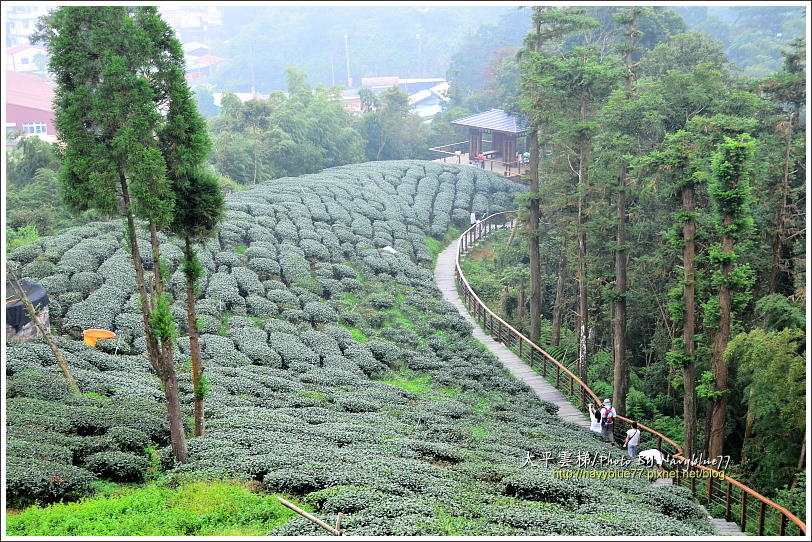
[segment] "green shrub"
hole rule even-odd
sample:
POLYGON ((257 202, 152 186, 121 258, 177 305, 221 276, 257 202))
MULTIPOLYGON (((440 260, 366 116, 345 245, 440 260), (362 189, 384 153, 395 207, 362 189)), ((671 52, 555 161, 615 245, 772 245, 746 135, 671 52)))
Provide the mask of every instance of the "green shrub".
POLYGON ((84 469, 70 465, 65 465, 58 462, 8 456, 6 464, 6 498, 9 506, 18 508, 37 503, 49 503, 61 500, 72 500, 87 494, 91 491, 91 482, 96 479, 92 473, 84 469))
POLYGON ((121 482, 137 482, 143 480, 150 465, 149 460, 143 457, 124 452, 112 451, 101 452, 90 455, 85 461, 84 465, 86 469, 104 478, 121 482))

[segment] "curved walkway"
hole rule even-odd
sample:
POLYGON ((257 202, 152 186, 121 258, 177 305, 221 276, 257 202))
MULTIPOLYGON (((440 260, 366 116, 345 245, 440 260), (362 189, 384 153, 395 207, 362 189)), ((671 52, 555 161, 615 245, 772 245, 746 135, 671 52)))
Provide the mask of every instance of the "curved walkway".
MULTIPOLYGON (((473 326, 473 336, 485 345, 514 376, 527 384, 540 399, 559 405, 558 414, 563 420, 588 429, 591 425, 587 420, 587 415, 576 408, 553 386, 521 360, 508 348, 494 339, 483 330, 470 314, 460 298, 456 287, 454 275, 455 269, 455 261, 459 240, 455 240, 439 254, 434 271, 434 281, 442 293, 445 300, 453 304, 461 315, 473 326)), ((735 523, 707 516, 718 535, 745 536, 735 523)), ((656 479, 654 486, 671 485, 672 479, 656 479)))
POLYGON ((442 292, 445 300, 453 304, 464 318, 473 326, 473 336, 485 345, 515 377, 527 384, 541 400, 547 401, 555 404, 559 407, 558 415, 564 420, 588 429, 591 425, 587 420, 587 414, 582 412, 572 405, 558 390, 532 369, 508 348, 495 340, 482 329, 469 313, 459 297, 454 280, 455 259, 459 240, 455 240, 439 254, 434 272, 434 281, 442 292))

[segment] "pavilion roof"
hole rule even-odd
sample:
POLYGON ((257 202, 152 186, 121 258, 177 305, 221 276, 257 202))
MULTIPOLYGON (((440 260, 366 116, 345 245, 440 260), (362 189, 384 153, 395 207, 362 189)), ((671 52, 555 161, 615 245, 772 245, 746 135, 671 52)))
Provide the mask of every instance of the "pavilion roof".
POLYGON ((491 109, 491 110, 455 120, 451 122, 451 124, 492 131, 514 134, 520 134, 526 132, 528 128, 525 120, 511 115, 500 109, 491 109))

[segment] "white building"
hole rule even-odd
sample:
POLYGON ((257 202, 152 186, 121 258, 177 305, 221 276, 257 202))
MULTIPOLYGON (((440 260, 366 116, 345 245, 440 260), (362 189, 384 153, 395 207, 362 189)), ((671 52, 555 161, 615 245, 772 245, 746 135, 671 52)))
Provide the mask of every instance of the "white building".
POLYGON ((6 46, 11 48, 29 44, 29 38, 35 31, 38 18, 46 14, 52 5, 33 3, 26 5, 16 5, 6 7, 4 15, 5 21, 5 32, 6 46))
POLYGON ((6 68, 12 71, 20 73, 41 73, 36 61, 38 55, 42 55, 42 59, 47 61, 47 51, 42 48, 26 44, 13 47, 6 49, 6 68))

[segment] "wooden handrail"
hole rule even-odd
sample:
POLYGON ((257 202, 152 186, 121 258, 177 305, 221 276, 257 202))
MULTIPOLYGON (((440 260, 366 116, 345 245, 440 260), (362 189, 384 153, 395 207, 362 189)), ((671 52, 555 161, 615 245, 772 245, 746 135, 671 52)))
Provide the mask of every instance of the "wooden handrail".
MULTIPOLYGON (((533 352, 537 352, 556 366, 558 372, 562 371, 587 394, 592 397, 597 405, 602 405, 599 397, 578 377, 566 367, 488 308, 472 288, 463 273, 460 264, 462 252, 486 234, 496 229, 487 227, 498 218, 505 219, 502 223, 506 229, 509 224, 508 215, 517 214, 516 210, 494 213, 476 224, 472 225, 459 236, 455 260, 455 278, 464 287, 464 299, 475 304, 474 310, 475 314, 481 313, 484 320, 490 315, 492 327, 495 319, 501 328, 505 328, 529 348, 531 362, 533 358, 533 352)), ((739 488, 742 493, 743 506, 747 494, 763 505, 771 507, 782 515, 781 522, 782 528, 787 518, 798 527, 798 535, 806 535, 806 525, 788 510, 740 482, 729 477, 725 476, 719 480, 739 488)), ((707 466, 691 463, 683 454, 683 449, 681 445, 657 431, 637 422, 640 430, 649 433, 658 439, 658 442, 667 442, 677 451, 671 456, 689 464, 691 468, 719 474, 724 474, 707 466)), ((759 530, 763 532, 764 514, 760 513, 759 530)), ((622 416, 615 416, 620 420, 631 424, 634 420, 622 416)), ((785 534, 784 530, 780 529, 779 534, 785 534)))

